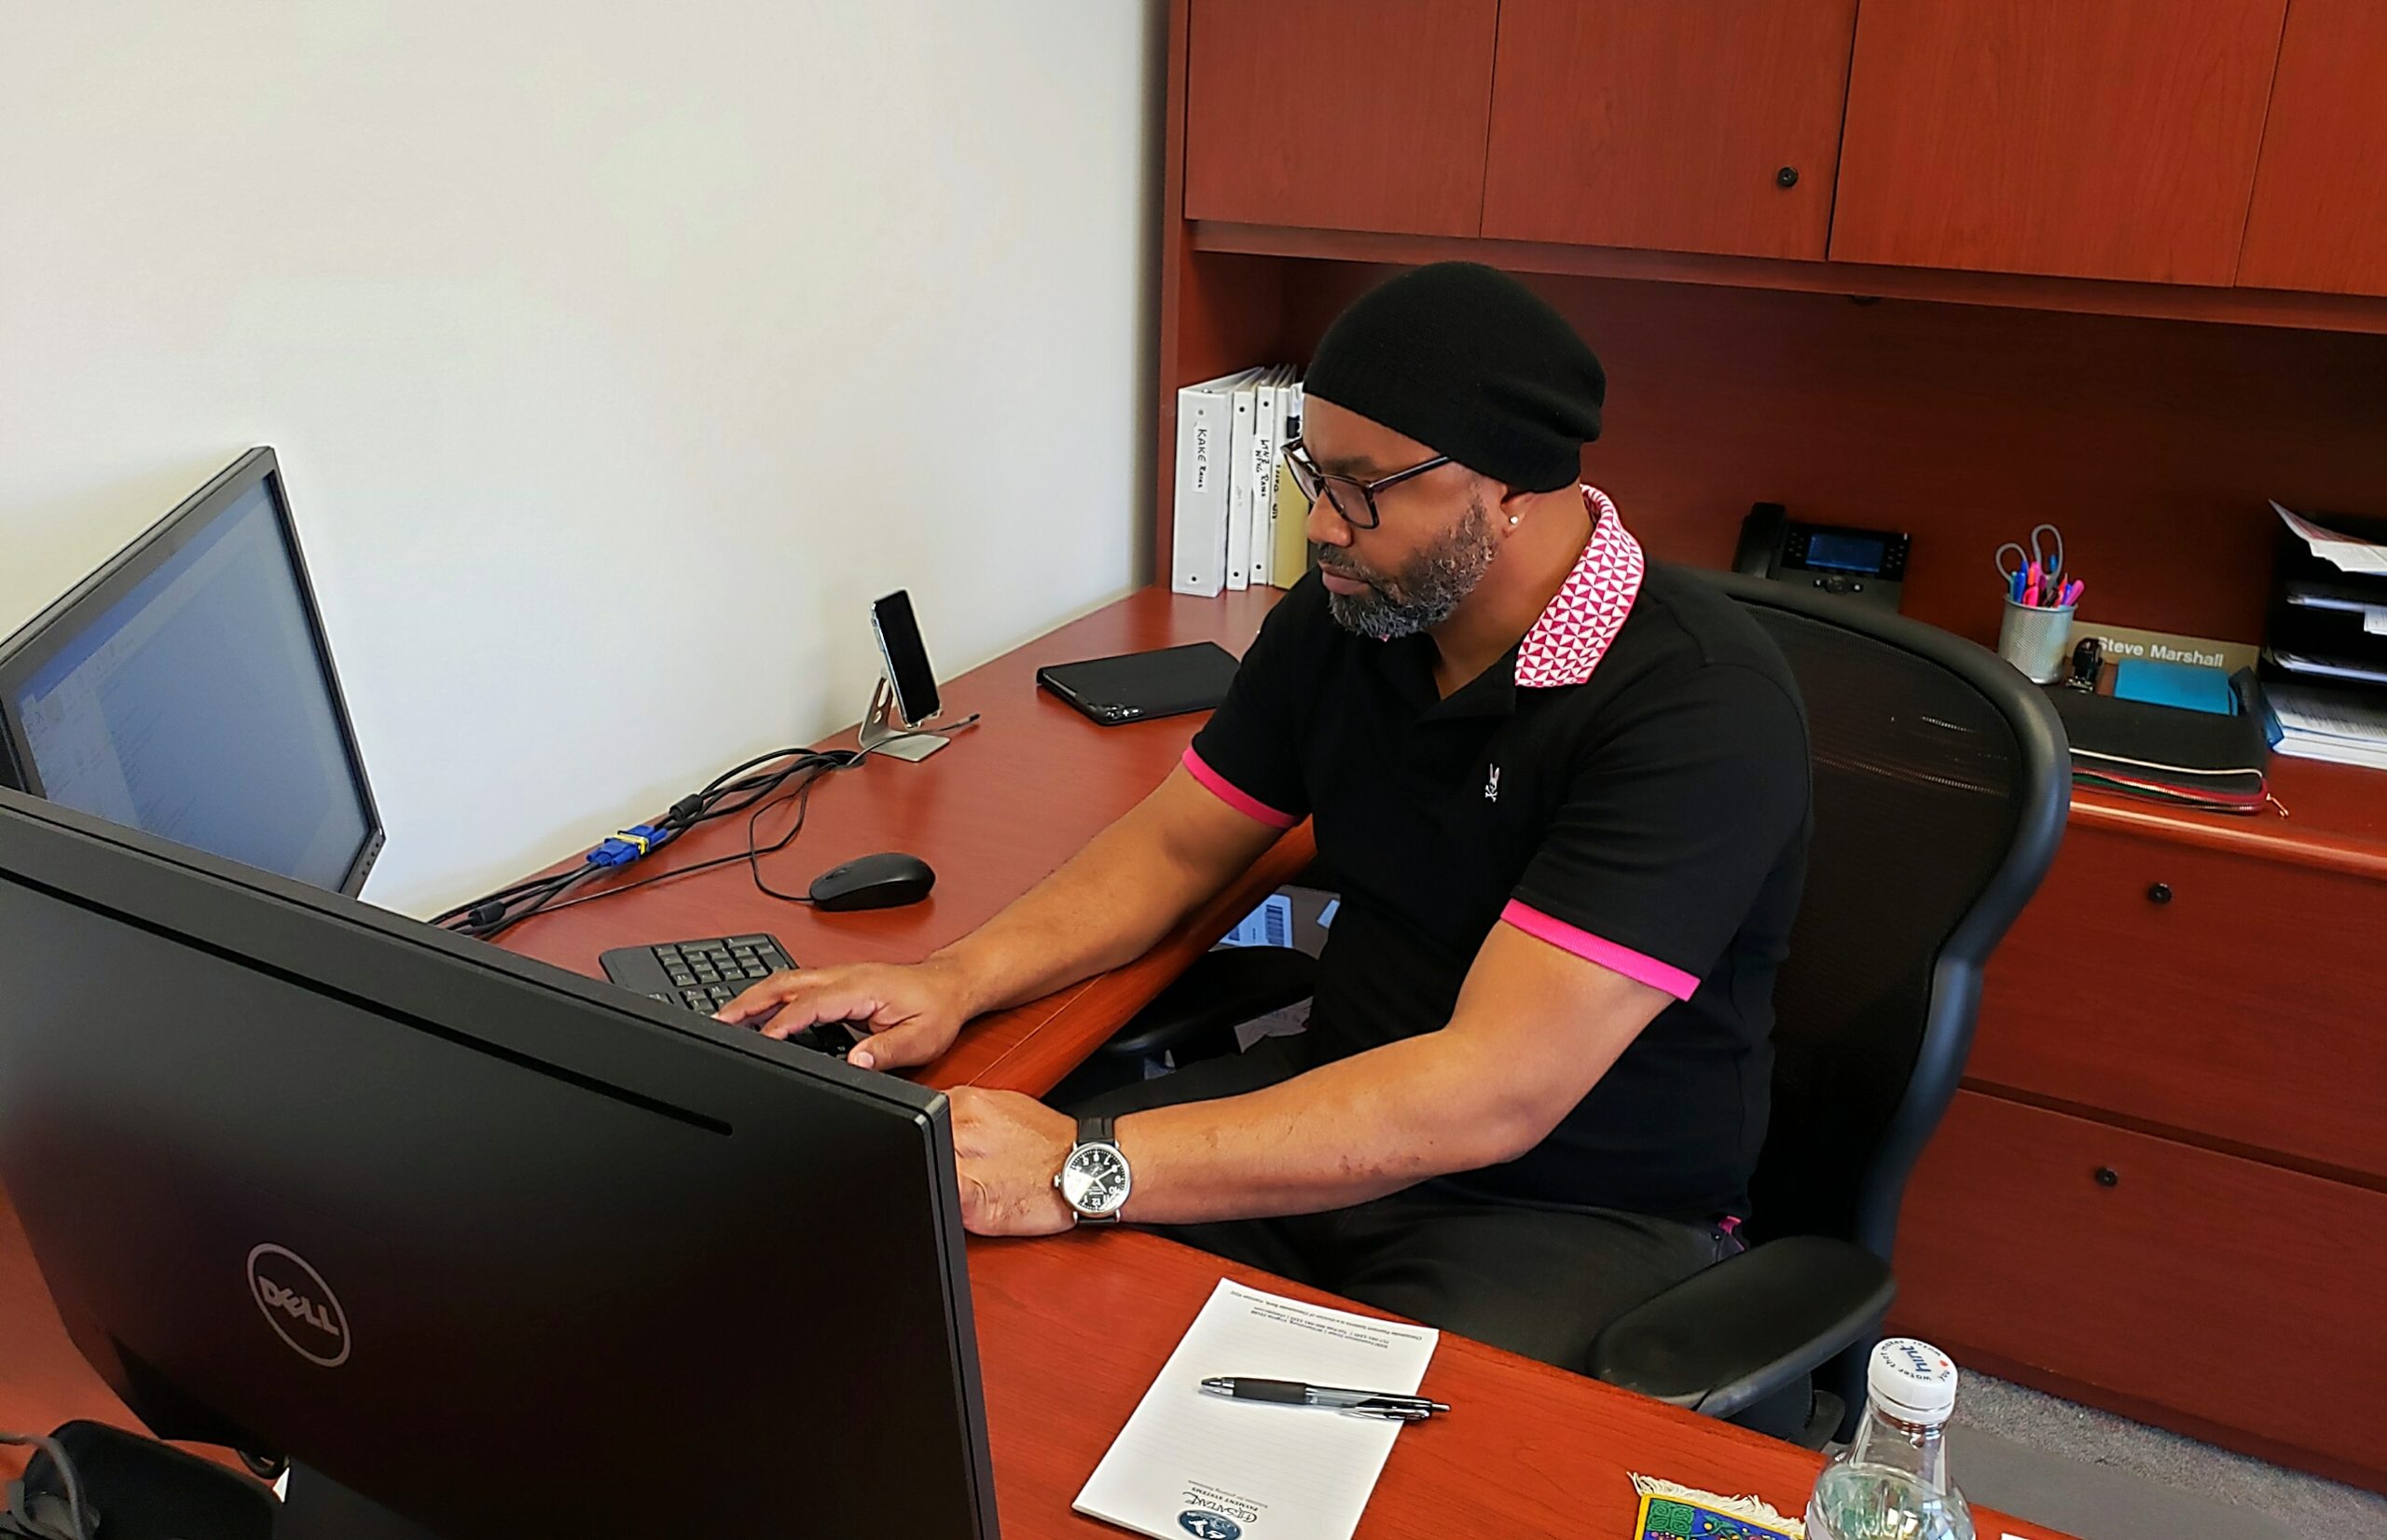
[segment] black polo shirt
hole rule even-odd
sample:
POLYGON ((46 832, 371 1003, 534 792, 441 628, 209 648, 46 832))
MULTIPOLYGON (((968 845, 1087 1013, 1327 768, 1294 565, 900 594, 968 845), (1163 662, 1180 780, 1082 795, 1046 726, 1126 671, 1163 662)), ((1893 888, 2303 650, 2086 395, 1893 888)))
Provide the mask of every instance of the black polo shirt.
POLYGON ((1221 706, 1187 750, 1187 768, 1235 807, 1279 827, 1311 816, 1319 850, 1343 886, 1308 1024, 1320 1063, 1444 1026, 1486 934, 1501 922, 1663 990, 1674 998, 1548 1137, 1521 1159, 1446 1182, 1498 1202, 1621 1209, 1695 1221, 1747 1213, 1747 1181, 1767 1127, 1773 985, 1801 894, 1809 816, 1809 759, 1803 711, 1786 662, 1754 620, 1691 573, 1648 562, 1603 494, 1584 488, 1596 528, 1569 581, 1516 650, 1444 700, 1436 694, 1431 639, 1364 639, 1337 626, 1315 572, 1297 584, 1269 616, 1221 706))

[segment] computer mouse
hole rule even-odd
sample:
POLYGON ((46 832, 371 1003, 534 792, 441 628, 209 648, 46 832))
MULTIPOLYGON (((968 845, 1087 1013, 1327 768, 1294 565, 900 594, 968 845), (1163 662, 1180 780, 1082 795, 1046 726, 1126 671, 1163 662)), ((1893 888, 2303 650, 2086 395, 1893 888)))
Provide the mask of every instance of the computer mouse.
POLYGON ((826 911, 850 911, 899 906, 916 902, 928 896, 935 882, 935 872, 918 857, 899 852, 882 852, 856 858, 823 872, 812 881, 807 892, 818 908, 826 911))

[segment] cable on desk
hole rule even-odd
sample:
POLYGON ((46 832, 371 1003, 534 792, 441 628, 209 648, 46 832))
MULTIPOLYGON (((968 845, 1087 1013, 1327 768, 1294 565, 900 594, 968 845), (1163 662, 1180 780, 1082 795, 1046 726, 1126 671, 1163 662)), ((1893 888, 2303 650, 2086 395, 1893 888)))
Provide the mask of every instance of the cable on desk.
MULTIPOLYGON (((762 873, 759 857, 782 851, 797 837, 805 824, 814 778, 806 780, 796 791, 755 806, 748 820, 745 858, 754 887, 762 894, 789 902, 810 904, 816 901, 807 894, 786 893, 770 886, 762 873), (788 832, 767 846, 756 846, 759 820, 770 807, 791 797, 796 801, 796 815, 788 832)), ((856 761, 904 738, 920 736, 944 736, 971 727, 981 720, 981 714, 974 713, 945 727, 914 729, 890 736, 858 756, 856 761)))
POLYGON ((797 774, 858 761, 851 751, 823 751, 791 747, 758 755, 721 774, 695 792, 681 799, 656 820, 620 831, 588 849, 578 866, 531 878, 457 906, 434 918, 433 923, 482 939, 491 939, 530 916, 557 908, 562 895, 591 876, 620 868, 659 851, 699 824, 744 810, 797 774), (748 774, 765 765, 777 766, 760 774, 748 774))
POLYGON ((677 801, 660 818, 614 832, 585 853, 581 865, 520 882, 445 911, 430 923, 489 941, 533 915, 558 912, 740 860, 747 861, 758 890, 787 901, 810 902, 810 899, 772 889, 760 874, 759 857, 785 849, 802 830, 812 787, 826 774, 856 767, 879 749, 904 737, 948 736, 978 723, 981 714, 973 713, 947 726, 909 730, 862 749, 780 749, 753 757, 718 775, 699 790, 677 801), (597 892, 566 899, 565 894, 587 878, 627 866, 663 849, 700 824, 742 813, 749 814, 746 850, 657 873, 597 892), (797 818, 787 833, 767 846, 756 846, 756 827, 763 813, 792 797, 798 801, 797 818))

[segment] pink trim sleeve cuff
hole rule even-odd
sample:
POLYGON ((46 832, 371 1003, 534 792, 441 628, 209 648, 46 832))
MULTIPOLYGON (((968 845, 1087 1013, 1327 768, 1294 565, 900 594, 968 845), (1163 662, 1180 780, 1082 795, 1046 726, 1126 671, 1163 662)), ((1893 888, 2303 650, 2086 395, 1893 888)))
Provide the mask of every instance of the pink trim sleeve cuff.
POLYGON ((1291 828, 1301 820, 1297 816, 1277 810, 1249 795, 1208 765, 1190 746, 1182 755, 1181 763, 1194 778, 1232 808, 1267 826, 1282 830, 1291 828))
POLYGON ((1687 1000, 1696 992, 1700 981, 1689 972, 1608 941, 1512 900, 1504 907, 1502 920, 1546 942, 1663 992, 1678 1001, 1687 1000))

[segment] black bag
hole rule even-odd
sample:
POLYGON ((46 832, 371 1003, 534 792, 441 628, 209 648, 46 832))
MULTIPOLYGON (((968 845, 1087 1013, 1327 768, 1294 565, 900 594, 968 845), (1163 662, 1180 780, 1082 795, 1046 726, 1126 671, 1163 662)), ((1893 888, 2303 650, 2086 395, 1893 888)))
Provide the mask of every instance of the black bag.
MULTIPOLYGON (((89 1540, 271 1540, 279 1504, 265 1488, 227 1468, 159 1441, 97 1423, 77 1420, 60 1426, 50 1437, 64 1453, 75 1477, 89 1540)), ((56 1540, 72 1540, 76 1533, 64 1479, 48 1449, 37 1449, 21 1480, 10 1484, 8 1512, 0 1521, 0 1533, 56 1540)))

